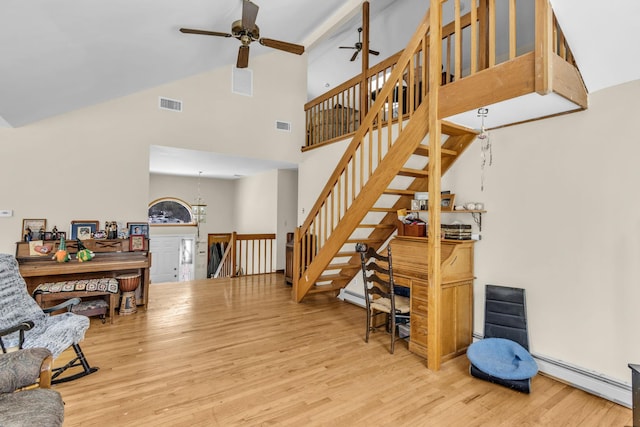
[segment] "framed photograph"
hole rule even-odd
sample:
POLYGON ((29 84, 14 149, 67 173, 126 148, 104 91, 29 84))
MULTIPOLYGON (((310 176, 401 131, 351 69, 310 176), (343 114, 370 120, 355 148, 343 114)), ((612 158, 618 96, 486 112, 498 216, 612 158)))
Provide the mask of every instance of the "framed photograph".
POLYGON ((21 241, 43 240, 46 227, 46 219, 23 219, 22 226, 22 234, 21 241))
POLYGON ((129 238, 129 250, 132 251, 143 251, 146 249, 145 246, 145 236, 143 235, 130 235, 129 238))
POLYGON ((62 231, 58 231, 54 237, 55 240, 61 240, 59 239, 64 238, 66 241, 67 235, 66 237, 66 232, 62 231))
POLYGON ((180 199, 167 197, 155 200, 149 204, 148 215, 148 220, 150 225, 155 226, 159 225, 166 226, 182 226, 186 225, 191 226, 196 225, 191 206, 180 199))
POLYGON ((149 224, 145 222, 129 222, 127 223, 128 233, 130 236, 135 235, 143 235, 147 238, 149 238, 149 224))
POLYGON ((441 211, 453 211, 455 196, 455 194, 442 194, 441 197, 441 211))
POLYGON ((42 240, 35 241, 29 241, 29 256, 41 256, 50 255, 53 249, 54 243, 52 242, 46 243, 42 240))
POLYGON ((99 227, 99 221, 87 220, 78 220, 71 222, 71 240, 84 240, 91 239, 99 227))
POLYGON ((48 241, 54 240, 53 233, 51 232, 45 232, 43 237, 42 235, 42 238, 43 240, 48 241))

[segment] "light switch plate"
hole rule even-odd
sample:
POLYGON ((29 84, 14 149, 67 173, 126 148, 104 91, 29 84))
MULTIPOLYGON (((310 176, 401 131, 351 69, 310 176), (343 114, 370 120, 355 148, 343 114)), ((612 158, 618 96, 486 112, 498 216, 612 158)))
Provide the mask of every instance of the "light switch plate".
POLYGON ((12 217, 13 215, 13 211, 11 210, 0 210, 0 217, 12 217))

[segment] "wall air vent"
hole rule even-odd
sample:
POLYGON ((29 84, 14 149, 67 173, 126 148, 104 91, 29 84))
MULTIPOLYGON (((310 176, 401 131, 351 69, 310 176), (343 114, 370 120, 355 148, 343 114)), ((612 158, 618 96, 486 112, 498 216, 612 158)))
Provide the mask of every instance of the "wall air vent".
POLYGON ((182 112, 182 101, 167 98, 161 97, 159 99, 159 108, 161 109, 174 111, 178 112, 182 112))
POLYGON ((291 132, 291 124, 290 122, 280 121, 276 121, 276 129, 279 130, 289 132, 291 132))

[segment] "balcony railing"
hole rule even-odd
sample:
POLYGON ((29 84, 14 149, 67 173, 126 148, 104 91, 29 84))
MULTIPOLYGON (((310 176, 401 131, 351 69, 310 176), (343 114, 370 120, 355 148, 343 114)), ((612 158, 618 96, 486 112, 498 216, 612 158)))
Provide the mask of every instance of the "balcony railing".
MULTIPOLYGON (((547 0, 476 0, 468 12, 461 14, 461 0, 448 0, 442 4, 444 15, 453 16, 452 21, 442 27, 442 85, 458 81, 501 63, 509 61, 534 50, 544 44, 548 49, 570 65, 575 66, 574 59, 567 42, 551 10, 547 0)), ((350 79, 324 94, 308 102, 305 107, 307 133, 304 150, 352 137, 358 129, 364 117, 375 101, 376 95, 388 79, 403 50, 375 65, 350 79)), ((422 56, 427 50, 428 40, 425 45, 418 48, 413 64, 412 82, 407 74, 403 75, 402 90, 397 86, 387 107, 387 112, 381 118, 383 124, 396 120, 400 102, 404 103, 405 118, 418 105, 425 91, 421 83, 427 81, 427 70, 419 64, 426 62, 422 56)), ((539 54, 548 57, 546 53, 539 54)))

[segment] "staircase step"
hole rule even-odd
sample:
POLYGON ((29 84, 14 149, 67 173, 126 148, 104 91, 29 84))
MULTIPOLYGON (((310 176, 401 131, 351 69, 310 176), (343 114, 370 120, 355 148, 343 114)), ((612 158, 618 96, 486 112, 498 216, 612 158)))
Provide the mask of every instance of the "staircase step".
POLYGON ((345 257, 351 257, 357 255, 359 255, 359 253, 354 251, 344 251, 342 252, 338 252, 334 257, 334 258, 345 257))
MULTIPOLYGON (((427 145, 422 144, 418 146, 418 147, 414 152, 414 154, 427 157, 429 156, 429 146, 427 145)), ((457 156, 457 151, 453 150, 445 149, 441 149, 442 156, 443 155, 457 156)))
POLYGON ((308 292, 308 294, 311 294, 327 292, 333 292, 338 291, 344 287, 346 285, 338 284, 333 284, 329 285, 316 285, 312 286, 308 292))
POLYGON ((397 175, 403 176, 407 176, 417 178, 425 178, 429 176, 429 171, 418 169, 404 168, 399 171, 397 175))
POLYGON ((443 120, 442 123, 442 133, 451 136, 458 136, 471 134, 476 135, 480 134, 478 130, 466 127, 458 124, 443 120))
POLYGON ((325 270, 336 270, 341 269, 339 270, 348 269, 360 269, 361 265, 360 264, 342 263, 339 263, 335 264, 329 264, 325 270))
POLYGON ((369 212, 382 212, 384 213, 395 212, 398 210, 391 208, 386 208, 374 207, 370 209, 369 208, 369 212))
MULTIPOLYGON (((326 282, 331 281, 331 282, 339 280, 350 280, 351 276, 345 274, 333 273, 327 273, 329 274, 324 274, 320 275, 316 281, 317 282, 326 282)), ((327 286, 329 285, 324 285, 327 286)))
POLYGON ((358 228, 369 228, 382 229, 395 228, 396 226, 392 224, 361 224, 356 227, 358 228))
POLYGON ((379 239, 372 239, 368 238, 366 239, 347 239, 344 244, 354 243, 352 244, 361 243, 365 243, 369 245, 377 243, 381 243, 385 240, 379 239))
POLYGON ((408 196, 413 197, 415 193, 416 192, 412 190, 394 189, 384 189, 383 194, 387 195, 391 195, 408 196))

